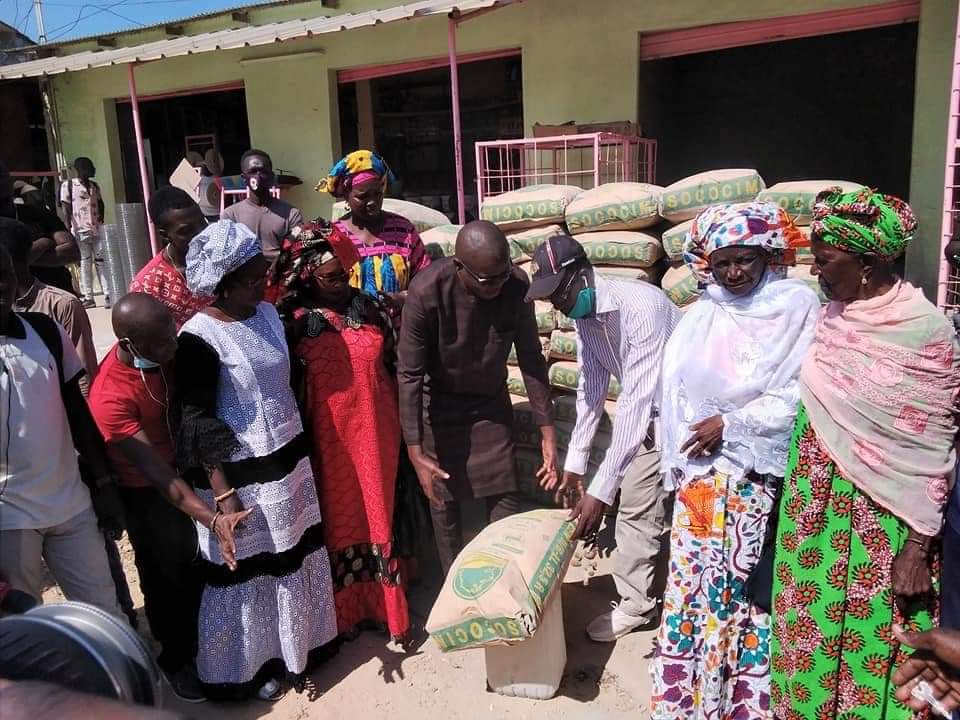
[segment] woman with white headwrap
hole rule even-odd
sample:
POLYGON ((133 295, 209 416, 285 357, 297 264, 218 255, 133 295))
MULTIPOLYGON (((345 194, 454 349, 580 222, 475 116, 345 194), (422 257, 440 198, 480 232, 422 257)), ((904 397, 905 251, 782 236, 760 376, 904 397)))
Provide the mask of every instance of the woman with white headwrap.
POLYGON ((768 522, 783 475, 798 401, 798 376, 804 355, 813 340, 819 309, 818 296, 801 281, 780 279, 779 270, 805 240, 788 215, 775 203, 749 203, 713 206, 697 216, 685 247, 685 259, 706 286, 705 294, 683 318, 666 345, 663 368, 661 411, 662 451, 661 468, 667 488, 676 490, 668 581, 655 657, 652 663, 652 718, 663 720, 767 720, 771 719, 769 665, 770 616, 747 597, 745 586, 761 555, 768 522))
POLYGON ((214 534, 217 515, 208 527, 197 525, 206 581, 199 619, 198 675, 210 698, 238 698, 255 694, 262 699, 278 698, 284 675, 297 683, 313 662, 330 653, 337 632, 329 560, 323 541, 320 511, 309 458, 309 447, 290 382, 290 363, 283 327, 275 307, 262 301, 269 262, 262 255, 257 237, 244 226, 225 219, 209 226, 191 242, 186 259, 186 279, 193 293, 216 297, 213 303, 182 326, 176 360, 176 376, 182 414, 177 453, 199 496, 223 514, 252 508, 252 512, 236 529, 236 567, 226 566, 214 534))

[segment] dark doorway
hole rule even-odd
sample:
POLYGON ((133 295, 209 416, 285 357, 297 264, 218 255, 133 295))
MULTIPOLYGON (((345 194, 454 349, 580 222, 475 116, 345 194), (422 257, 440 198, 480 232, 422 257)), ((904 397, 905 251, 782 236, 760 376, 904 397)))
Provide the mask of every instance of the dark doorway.
POLYGON ((843 179, 865 183, 905 198, 909 194, 917 33, 916 22, 898 25, 640 62, 640 112, 645 133, 658 140, 658 182, 665 185, 698 171, 722 168, 747 167, 758 169, 768 185, 782 181, 805 179, 843 179))
MULTIPOLYGON (((457 210, 449 68, 443 67, 364 81, 341 84, 339 92, 341 147, 346 154, 372 139, 374 147, 388 162, 400 181, 393 191, 395 195, 432 207, 454 218, 457 210)), ((511 56, 460 64, 459 71, 466 209, 468 216, 476 213, 474 142, 479 141, 523 137, 521 57, 511 56)))
MULTIPOLYGON (((170 175, 186 155, 189 141, 191 149, 202 156, 209 147, 216 147, 224 160, 223 175, 234 175, 240 172, 239 163, 241 155, 250 147, 250 140, 244 90, 238 89, 205 92, 160 99, 148 99, 140 101, 140 114, 144 140, 149 150, 151 181, 154 188, 168 185, 170 175)), ((130 103, 117 101, 117 112, 123 164, 126 202, 141 202, 143 197, 140 179, 138 158, 130 103)))

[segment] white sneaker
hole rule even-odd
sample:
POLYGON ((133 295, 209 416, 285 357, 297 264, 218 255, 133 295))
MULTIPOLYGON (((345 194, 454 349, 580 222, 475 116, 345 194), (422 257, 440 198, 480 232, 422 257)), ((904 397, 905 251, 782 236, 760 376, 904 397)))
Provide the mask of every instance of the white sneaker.
POLYGON ((599 616, 586 626, 586 631, 591 640, 598 642, 613 642, 620 638, 625 636, 638 629, 651 629, 658 619, 656 609, 645 615, 635 615, 629 614, 620 609, 619 604, 611 601, 612 610, 599 616))

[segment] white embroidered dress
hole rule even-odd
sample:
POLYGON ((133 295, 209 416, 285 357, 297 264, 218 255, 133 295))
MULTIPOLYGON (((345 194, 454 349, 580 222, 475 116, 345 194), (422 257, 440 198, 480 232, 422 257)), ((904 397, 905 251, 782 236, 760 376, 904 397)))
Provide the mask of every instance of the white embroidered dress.
MULTIPOLYGON (((202 682, 213 685, 241 685, 253 681, 265 664, 281 659, 288 672, 295 675, 305 671, 309 652, 331 641, 337 634, 329 560, 326 549, 318 540, 321 518, 309 456, 299 450, 303 428, 290 383, 289 355, 281 321, 273 305, 261 302, 255 315, 246 321, 224 322, 200 312, 185 324, 180 333, 197 337, 218 355, 219 365, 216 392, 216 416, 231 429, 238 442, 229 461, 223 464, 227 480, 245 478, 242 482, 231 482, 242 505, 253 510, 236 535, 237 570, 231 575, 225 568, 216 538, 205 526, 197 525, 201 556, 212 565, 217 581, 207 583, 201 604, 197 666, 202 682)), ((197 493, 211 508, 215 504, 213 490, 198 486, 197 493)))

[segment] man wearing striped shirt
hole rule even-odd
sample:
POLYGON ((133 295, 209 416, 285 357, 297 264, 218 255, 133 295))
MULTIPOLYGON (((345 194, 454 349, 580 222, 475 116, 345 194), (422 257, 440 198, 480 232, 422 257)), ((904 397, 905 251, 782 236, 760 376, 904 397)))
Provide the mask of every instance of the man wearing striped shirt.
POLYGON ((604 513, 613 503, 620 490, 613 575, 621 601, 587 626, 588 635, 597 642, 611 642, 635 630, 658 623, 657 600, 650 595, 665 522, 666 494, 660 481, 659 460, 651 427, 654 400, 658 395, 663 350, 681 315, 660 289, 642 282, 608 279, 596 274, 581 245, 571 236, 559 235, 550 238, 532 254, 536 269, 526 300, 548 299, 560 312, 575 320, 580 378, 577 393, 577 417, 564 466, 564 490, 579 498, 570 518, 577 520, 576 538, 595 539, 604 513), (610 445, 585 494, 582 485, 596 431, 603 414, 611 377, 621 384, 610 445))

